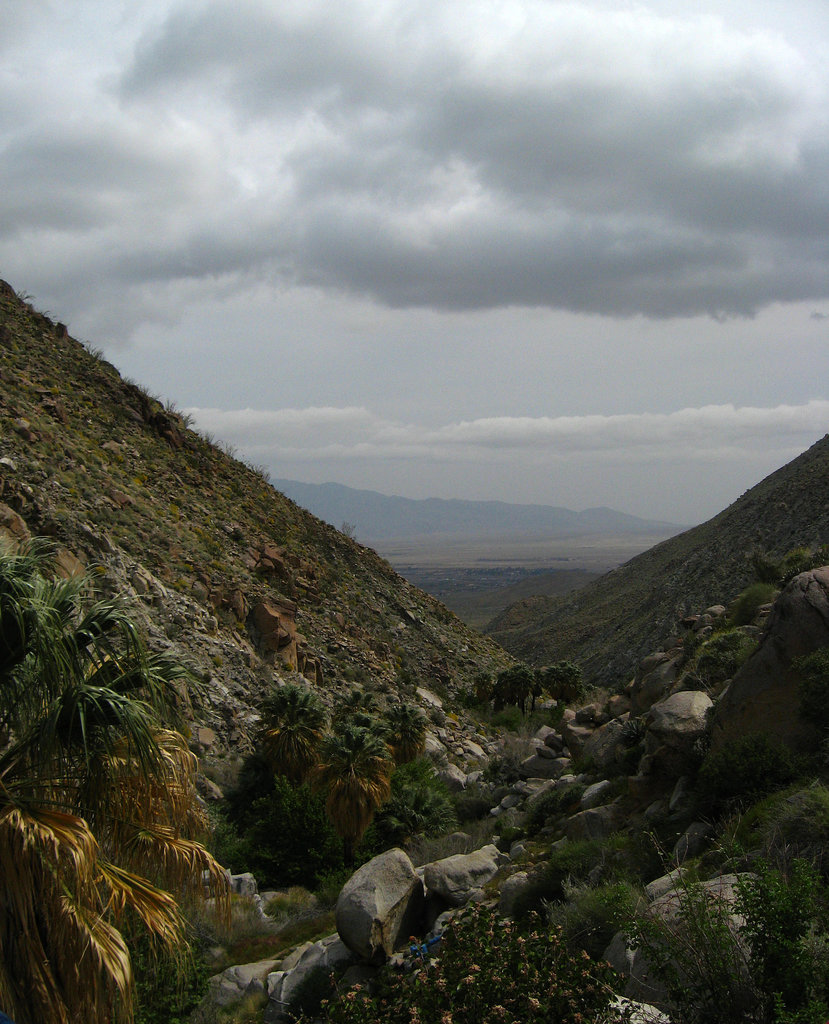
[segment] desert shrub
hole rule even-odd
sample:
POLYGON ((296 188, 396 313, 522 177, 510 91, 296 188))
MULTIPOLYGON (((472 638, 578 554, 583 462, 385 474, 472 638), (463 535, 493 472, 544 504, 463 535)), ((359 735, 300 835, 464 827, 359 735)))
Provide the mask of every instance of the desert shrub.
POLYGON ((820 1006, 820 1021, 825 1020, 829 998, 829 960, 826 956, 827 927, 829 923, 825 891, 813 866, 804 859, 796 859, 786 875, 761 864, 754 867, 757 877, 746 879, 740 886, 736 908, 746 919, 740 931, 750 950, 752 970, 762 989, 769 1014, 769 999, 788 1013, 803 1011, 811 1004, 820 1006), (823 936, 823 943, 808 941, 816 935, 823 936))
POLYGON ((799 713, 823 733, 829 730, 829 647, 825 647, 795 661, 794 667, 800 674, 799 692, 800 696, 799 713))
POLYGON ((735 599, 728 611, 728 621, 732 627, 736 627, 751 624, 754 620, 760 608, 764 605, 772 602, 778 591, 773 584, 759 582, 750 585, 735 599))
POLYGON ((732 677, 757 646, 757 641, 735 628, 716 634, 702 646, 697 655, 695 669, 697 677, 708 687, 716 687, 732 677))
POLYGON ((476 784, 468 785, 466 789, 454 795, 454 806, 457 817, 461 824, 476 821, 489 816, 489 812, 496 802, 494 799, 492 789, 487 786, 483 787, 476 784))
POLYGON ((592 886, 588 883, 564 883, 565 900, 557 903, 547 903, 545 907, 548 923, 555 927, 561 927, 564 938, 572 948, 583 949, 594 958, 601 957, 614 935, 625 926, 632 916, 641 896, 637 888, 627 882, 617 881, 592 886))
POLYGON ((759 550, 757 550, 751 553, 750 560, 754 575, 757 582, 777 585, 781 578, 782 574, 782 565, 780 560, 775 560, 768 554, 759 550))
POLYGON ((829 882, 829 789, 819 783, 814 783, 806 788, 778 793, 759 802, 742 817, 738 831, 738 839, 744 847, 761 850, 764 857, 778 868, 784 868, 795 858, 807 859, 829 882))
POLYGON ((182 961, 171 957, 162 949, 154 948, 150 939, 145 935, 135 935, 129 943, 136 990, 135 1024, 184 1024, 207 991, 209 971, 200 955, 197 942, 193 939, 193 955, 182 961))
POLYGON ((793 549, 786 554, 781 563, 780 584, 784 585, 789 582, 797 575, 808 570, 820 567, 829 563, 829 545, 824 545, 816 549, 801 547, 793 549))
POLYGON ((519 707, 515 706, 509 706, 501 709, 493 714, 489 723, 495 728, 502 729, 513 732, 517 732, 521 727, 523 716, 519 707))
POLYGON ((580 783, 574 783, 570 785, 560 786, 551 790, 538 798, 531 806, 527 814, 526 825, 527 831, 531 834, 535 834, 552 820, 569 813, 577 809, 586 786, 580 783))
POLYGON ((596 1019, 613 998, 614 975, 608 964, 597 964, 585 953, 572 953, 558 930, 548 929, 535 917, 524 928, 509 920, 498 920, 493 909, 478 905, 449 924, 428 967, 411 973, 382 972, 371 995, 354 989, 327 1003, 326 1019, 334 1024, 398 1024, 402 1021, 417 1021, 421 1024, 500 1024, 511 1021, 546 1021, 569 1024, 596 1019))
POLYGON ((530 913, 540 910, 545 902, 564 900, 566 887, 570 883, 583 881, 590 877, 596 881, 601 874, 611 875, 613 871, 607 869, 608 854, 612 852, 613 845, 612 841, 591 839, 567 842, 552 850, 548 861, 543 870, 517 899, 514 913, 519 919, 530 913))
POLYGON ((758 733, 737 739, 715 752, 707 755, 698 773, 696 789, 699 800, 708 810, 718 813, 737 805, 746 805, 791 783, 802 771, 803 765, 791 750, 766 734, 758 733))
POLYGON ((755 864, 755 874, 739 880, 733 906, 695 882, 684 882, 677 888, 678 913, 667 917, 643 914, 634 920, 630 929, 633 940, 642 948, 658 979, 666 986, 671 1003, 667 1010, 676 1024, 824 1024, 829 996, 825 893, 812 866, 801 859, 794 862, 786 876, 762 863, 755 864))

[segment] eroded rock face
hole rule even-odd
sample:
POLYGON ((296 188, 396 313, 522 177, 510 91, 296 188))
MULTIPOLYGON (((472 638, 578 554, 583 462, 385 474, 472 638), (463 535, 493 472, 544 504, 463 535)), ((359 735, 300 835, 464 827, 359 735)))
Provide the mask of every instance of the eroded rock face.
POLYGON ((732 740, 751 733, 766 732, 796 749, 811 739, 811 727, 799 717, 798 673, 792 667, 793 661, 829 644, 829 566, 799 574, 793 579, 776 601, 769 616, 760 646, 740 669, 718 702, 712 721, 712 748, 716 750, 732 740))
POLYGON ((409 858, 402 850, 392 848, 362 866, 346 883, 337 901, 335 915, 337 931, 345 944, 362 959, 371 963, 382 963, 413 934, 418 933, 424 902, 423 886, 409 858))

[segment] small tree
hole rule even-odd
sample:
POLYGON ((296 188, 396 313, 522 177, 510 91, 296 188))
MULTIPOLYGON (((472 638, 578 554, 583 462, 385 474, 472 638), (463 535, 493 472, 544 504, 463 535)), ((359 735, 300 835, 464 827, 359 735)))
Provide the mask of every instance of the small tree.
POLYGON ((355 847, 370 823, 376 810, 388 799, 390 792, 390 778, 393 765, 388 747, 374 731, 346 724, 339 732, 326 737, 320 749, 318 762, 311 774, 313 786, 326 794, 326 810, 335 829, 343 840, 346 865, 353 864, 355 847))
POLYGON ((413 705, 401 702, 391 706, 385 716, 387 741, 398 766, 414 760, 424 752, 427 723, 425 716, 421 710, 413 705))
POLYGON ((315 763, 317 750, 321 742, 326 721, 325 710, 318 697, 306 688, 295 684, 288 684, 273 690, 263 702, 262 711, 264 752, 274 771, 296 782, 302 781, 315 763))
POLYGON ((535 681, 534 673, 525 664, 517 664, 499 673, 493 689, 493 698, 496 711, 501 709, 506 705, 517 705, 523 714, 526 709, 526 702, 533 692, 535 681))

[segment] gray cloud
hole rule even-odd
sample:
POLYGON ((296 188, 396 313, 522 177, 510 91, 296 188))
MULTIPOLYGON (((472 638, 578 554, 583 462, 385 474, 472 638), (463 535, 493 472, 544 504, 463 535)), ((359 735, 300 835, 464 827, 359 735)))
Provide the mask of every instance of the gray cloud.
MULTIPOLYGON (((283 182, 296 280, 370 295, 390 305, 465 309, 520 304, 624 315, 750 314, 771 302, 825 296, 829 287, 823 241, 829 228, 829 158, 825 116, 826 90, 817 67, 780 35, 725 27, 718 19, 530 2, 482 8, 489 19, 475 32, 461 12, 426 3, 370 7, 357 3, 333 13, 327 4, 278 7, 217 1, 195 10, 182 7, 143 40, 121 85, 124 99, 166 105, 211 97, 271 149, 275 171, 283 182)), ((268 204, 267 184, 260 181, 260 198, 268 204)))

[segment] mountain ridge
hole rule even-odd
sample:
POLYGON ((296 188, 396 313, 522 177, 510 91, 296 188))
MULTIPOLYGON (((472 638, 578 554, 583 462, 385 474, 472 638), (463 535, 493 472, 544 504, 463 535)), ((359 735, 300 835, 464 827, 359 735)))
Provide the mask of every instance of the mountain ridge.
POLYGON ((542 535, 552 537, 582 537, 587 535, 622 533, 644 534, 663 533, 671 535, 685 528, 669 522, 647 520, 603 506, 598 506, 576 511, 564 507, 526 503, 513 503, 497 500, 478 500, 436 498, 412 499, 365 489, 352 488, 338 483, 310 484, 280 477, 273 483, 285 494, 320 518, 337 527, 348 522, 366 542, 398 540, 410 536, 425 537, 431 535, 477 537, 542 535))

